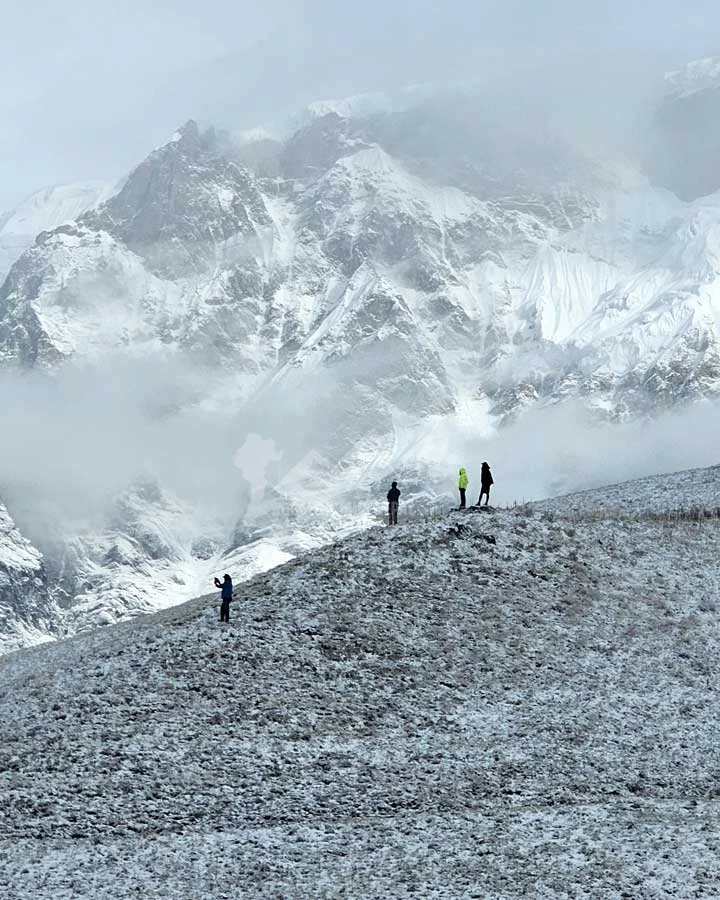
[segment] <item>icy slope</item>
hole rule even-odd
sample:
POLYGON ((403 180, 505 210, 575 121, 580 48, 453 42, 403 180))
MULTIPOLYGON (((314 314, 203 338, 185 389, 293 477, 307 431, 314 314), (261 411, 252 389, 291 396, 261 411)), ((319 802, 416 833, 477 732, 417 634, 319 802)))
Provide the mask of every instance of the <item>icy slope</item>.
POLYGON ((287 565, 241 587, 228 629, 221 629, 214 596, 136 622, 5 658, 0 664, 0 810, 1 890, 13 898, 109 898, 138 891, 170 897, 464 896, 713 897, 717 888, 718 742, 717 520, 698 525, 578 521, 571 523, 516 512, 450 517, 436 524, 369 531, 287 565))
POLYGON ((112 184, 100 182, 86 182, 47 188, 34 194, 9 213, 0 216, 0 282, 4 278, 14 262, 24 251, 30 247, 38 234, 54 229, 66 222, 74 220, 94 206, 109 198, 113 190, 112 184))

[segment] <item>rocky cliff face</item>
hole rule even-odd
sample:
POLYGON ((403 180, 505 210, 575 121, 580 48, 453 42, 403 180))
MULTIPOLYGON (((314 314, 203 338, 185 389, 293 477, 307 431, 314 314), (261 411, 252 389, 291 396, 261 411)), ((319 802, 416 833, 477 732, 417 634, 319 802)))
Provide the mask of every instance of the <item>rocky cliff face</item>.
POLYGON ((173 136, 170 142, 153 153, 133 171, 120 191, 104 205, 83 217, 82 223, 91 231, 107 233, 144 259, 148 267, 159 274, 174 278, 186 273, 201 272, 214 262, 214 248, 230 239, 243 241, 251 239, 271 222, 258 188, 250 173, 234 160, 233 153, 212 130, 202 135, 194 122, 189 122, 173 136))
POLYGON ((51 187, 37 192, 9 212, 0 215, 0 280, 4 279, 14 262, 33 244, 36 237, 40 232, 54 229, 65 223, 72 221, 111 196, 114 189, 112 185, 99 182, 88 182, 51 187))
POLYGON ((497 416, 514 413, 518 397, 543 399, 575 388, 596 395, 616 413, 674 402, 672 370, 687 369, 683 391, 697 397, 712 387, 715 369, 716 232, 720 206, 708 199, 687 205, 645 181, 567 157, 563 176, 552 182, 562 156, 559 148, 533 170, 511 172, 491 155, 484 171, 478 158, 462 174, 448 153, 441 160, 449 174, 443 184, 426 139, 411 139, 390 116, 353 121, 332 113, 305 126, 276 153, 277 174, 269 178, 256 158, 254 172, 238 160, 249 157, 223 138, 188 124, 133 172, 116 196, 70 225, 40 235, 35 246, 16 264, 0 291, 0 355, 7 365, 54 365, 63 359, 96 357, 121 348, 189 353, 204 362, 232 358, 241 395, 248 397, 267 376, 284 378, 299 368, 343 362, 362 374, 368 353, 387 361, 386 377, 370 376, 379 401, 420 416, 451 410, 465 397, 489 399, 497 416), (637 385, 648 381, 649 394, 637 398, 637 385))
POLYGON ((0 654, 31 643, 35 643, 59 632, 60 621, 59 610, 50 599, 45 569, 41 555, 19 532, 5 507, 0 503, 0 654))

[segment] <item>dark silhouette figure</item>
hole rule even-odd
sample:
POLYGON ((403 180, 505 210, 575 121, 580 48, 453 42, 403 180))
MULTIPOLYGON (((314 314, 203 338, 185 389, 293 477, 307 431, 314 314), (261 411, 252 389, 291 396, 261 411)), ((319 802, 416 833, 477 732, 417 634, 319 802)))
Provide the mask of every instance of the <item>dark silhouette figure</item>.
POLYGON ((397 525, 397 518, 398 514, 399 500, 401 493, 397 486, 397 482, 393 481, 390 489, 387 494, 388 506, 388 525, 397 525))
POLYGON ((229 619, 230 603, 233 597, 233 585, 230 575, 225 573, 223 583, 216 577, 214 581, 215 586, 221 589, 221 601, 220 618, 221 622, 229 623, 229 619))
POLYGON ((481 492, 478 501, 478 506, 484 505, 482 503, 483 496, 485 496, 485 506, 489 505, 489 499, 490 489, 494 482, 489 466, 487 462, 483 462, 481 468, 481 492))
POLYGON ((466 490, 468 486, 468 476, 465 468, 461 467, 459 470, 459 477, 458 486, 460 497, 460 502, 459 509, 466 509, 466 490))

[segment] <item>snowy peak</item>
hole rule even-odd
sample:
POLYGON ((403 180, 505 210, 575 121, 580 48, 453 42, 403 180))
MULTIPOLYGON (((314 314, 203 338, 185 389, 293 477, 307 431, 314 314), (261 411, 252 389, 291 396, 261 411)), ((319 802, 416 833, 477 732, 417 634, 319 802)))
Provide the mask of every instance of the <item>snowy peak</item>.
POLYGON ((270 218, 253 176, 232 157, 224 140, 212 129, 201 133, 195 121, 188 121, 167 144, 155 151, 133 171, 117 195, 82 221, 89 227, 105 231, 122 241, 132 250, 147 258, 153 269, 167 275, 202 267, 217 245, 236 235, 252 236, 260 228, 270 226, 270 218))
POLYGON ((38 191, 10 212, 0 217, 0 283, 4 278, 11 266, 32 243, 39 233, 52 230, 67 222, 72 221, 109 198, 115 190, 113 184, 102 182, 83 182, 74 184, 55 186, 38 191))
POLYGON ((320 100, 309 104, 294 120, 296 127, 302 127, 307 121, 332 114, 349 119, 359 119, 383 114, 387 115, 407 110, 441 93, 443 89, 439 86, 428 84, 418 84, 404 87, 394 91, 384 92, 371 92, 333 99, 320 100))
POLYGON ((59 619, 58 610, 49 599, 47 581, 42 555, 21 535, 5 507, 0 502, 0 654, 31 644, 48 640, 52 634, 57 632, 59 619))
POLYGON ((282 173, 288 178, 315 180, 341 158, 355 152, 365 144, 354 123, 334 112, 329 112, 321 117, 311 120, 309 124, 297 131, 286 143, 281 158, 282 173))
POLYGON ((0 237, 13 236, 34 237, 42 231, 50 230, 65 222, 72 221, 99 203, 107 199, 113 190, 112 184, 102 182, 88 182, 56 186, 44 189, 34 194, 16 208, 1 221, 0 237))
POLYGON ((664 75, 668 95, 674 98, 686 98, 696 93, 711 89, 720 88, 720 57, 709 57, 691 62, 664 75))

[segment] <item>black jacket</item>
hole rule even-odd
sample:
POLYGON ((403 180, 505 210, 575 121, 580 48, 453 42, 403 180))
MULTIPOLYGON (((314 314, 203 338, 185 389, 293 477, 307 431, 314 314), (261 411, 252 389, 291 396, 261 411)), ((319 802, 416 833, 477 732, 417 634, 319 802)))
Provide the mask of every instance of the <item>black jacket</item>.
POLYGON ((481 469, 481 485, 484 490, 488 488, 495 483, 494 482, 490 469, 489 467, 481 469))
POLYGON ((387 494, 387 500, 390 502, 398 502, 401 494, 400 490, 397 488, 391 488, 387 494))

